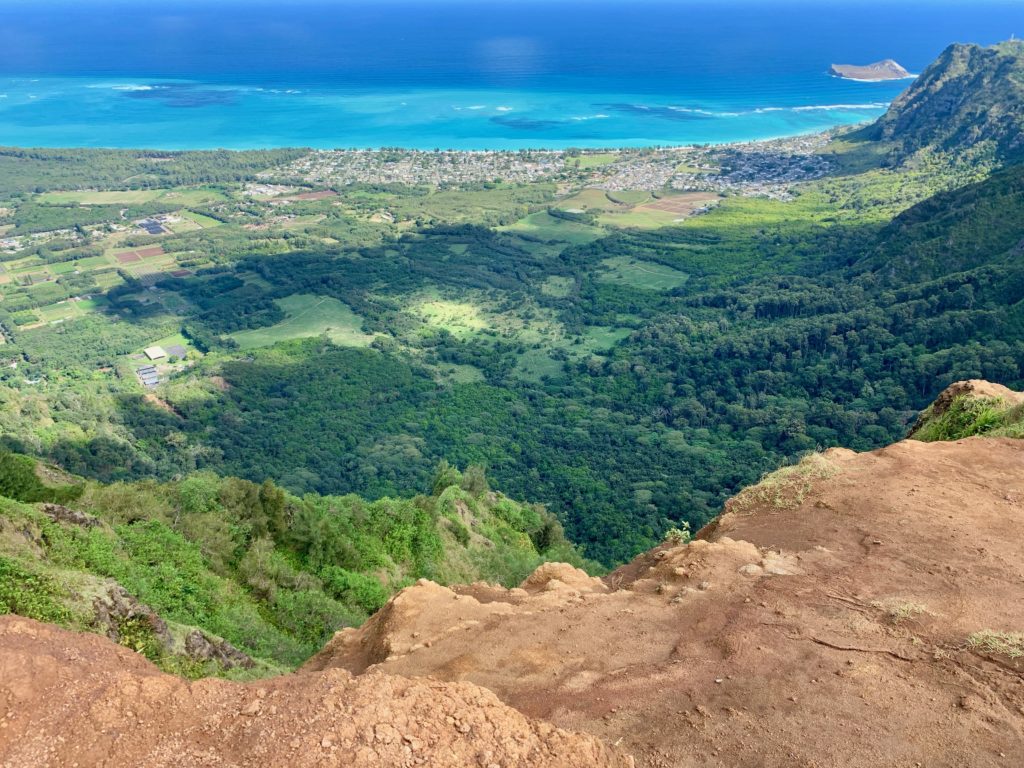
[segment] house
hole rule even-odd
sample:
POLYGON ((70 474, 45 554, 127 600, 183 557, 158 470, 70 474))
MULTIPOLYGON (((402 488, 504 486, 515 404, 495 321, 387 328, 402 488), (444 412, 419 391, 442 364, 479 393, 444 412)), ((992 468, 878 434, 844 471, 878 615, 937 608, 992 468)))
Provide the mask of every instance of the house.
POLYGON ((160 346, 152 346, 144 349, 144 353, 149 360, 156 360, 166 358, 168 353, 160 346))

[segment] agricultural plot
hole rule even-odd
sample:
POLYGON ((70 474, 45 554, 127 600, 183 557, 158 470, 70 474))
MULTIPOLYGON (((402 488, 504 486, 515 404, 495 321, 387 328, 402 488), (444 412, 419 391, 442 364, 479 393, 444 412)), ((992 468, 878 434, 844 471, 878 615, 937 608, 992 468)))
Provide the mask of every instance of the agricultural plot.
POLYGON ((36 311, 40 319, 45 322, 55 322, 78 318, 95 311, 101 306, 102 302, 96 299, 69 299, 57 303, 41 307, 36 311))
POLYGON ((197 224, 204 229, 219 226, 223 224, 223 222, 208 216, 189 210, 185 210, 180 214, 183 219, 187 219, 197 224))
MULTIPOLYGON (((605 226, 653 229, 677 223, 690 216, 696 211, 718 201, 719 197, 712 193, 689 193, 657 199, 650 199, 629 209, 603 213, 598 218, 598 222, 605 226)), ((626 193, 614 193, 619 196, 626 193)))
POLYGON ((601 237, 606 233, 600 228, 581 223, 553 217, 546 210, 529 215, 507 227, 498 227, 499 231, 524 234, 539 238, 564 242, 570 244, 586 244, 601 237))
POLYGON ((114 254, 114 258, 118 264, 126 264, 140 262, 145 259, 149 259, 161 256, 165 253, 162 247, 158 246, 155 246, 146 248, 114 254))
POLYGON ((362 333, 362 319, 345 304, 333 298, 307 294, 298 294, 277 300, 278 305, 289 315, 286 319, 272 326, 238 332, 230 335, 242 350, 270 346, 281 341, 317 336, 325 332, 334 343, 349 346, 367 346, 375 337, 362 333))
POLYGON ((683 285, 688 279, 688 275, 665 265, 624 256, 620 256, 603 260, 601 264, 604 270, 598 277, 601 282, 652 291, 667 291, 683 285))
POLYGON ((157 199, 163 194, 165 190, 126 190, 104 191, 87 191, 46 192, 36 198, 40 203, 50 205, 133 205, 146 203, 157 199))

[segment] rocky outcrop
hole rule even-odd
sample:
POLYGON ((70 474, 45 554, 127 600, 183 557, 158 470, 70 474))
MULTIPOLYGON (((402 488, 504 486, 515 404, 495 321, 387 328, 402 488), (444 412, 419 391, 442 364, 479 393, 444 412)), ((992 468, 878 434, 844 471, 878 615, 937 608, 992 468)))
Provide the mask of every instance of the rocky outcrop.
POLYGON ((211 638, 201 631, 196 629, 189 632, 186 636, 184 642, 184 651, 186 656, 195 661, 204 662, 216 662, 224 669, 228 670, 236 667, 251 668, 255 665, 253 660, 246 654, 236 648, 225 640, 211 638))
POLYGON ((108 588, 105 596, 96 598, 93 604, 94 614, 93 625, 114 642, 121 642, 123 635, 134 630, 140 630, 150 637, 154 638, 163 649, 170 649, 173 645, 173 640, 167 624, 155 611, 140 602, 120 585, 114 584, 108 588))
POLYGON ((101 523, 96 517, 80 511, 72 509, 62 505, 53 503, 44 503, 41 507, 42 512, 55 522, 73 525, 87 528, 98 527, 101 523))
POLYGON ((982 380, 975 379, 956 382, 947 387, 926 410, 922 412, 909 432, 908 437, 913 438, 921 434, 926 427, 947 413, 956 401, 961 398, 1002 402, 1008 407, 1018 406, 1024 403, 1024 393, 1014 391, 1002 385, 982 380))

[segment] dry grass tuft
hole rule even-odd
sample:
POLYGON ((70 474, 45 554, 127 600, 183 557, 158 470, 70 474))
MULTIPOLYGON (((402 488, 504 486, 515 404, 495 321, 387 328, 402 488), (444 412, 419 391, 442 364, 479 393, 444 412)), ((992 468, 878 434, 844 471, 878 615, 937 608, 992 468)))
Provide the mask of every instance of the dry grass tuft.
POLYGON ((993 654, 1003 655, 1011 659, 1016 659, 1024 657, 1024 633, 1014 632, 1002 632, 990 630, 982 630, 969 636, 967 640, 968 647, 972 650, 993 654))
POLYGON ((764 476, 759 483, 743 490, 730 501, 730 511, 741 512, 746 511, 756 506, 766 505, 777 509, 790 509, 800 506, 813 486, 813 481, 835 476, 839 471, 839 467, 820 453, 811 453, 801 459, 797 464, 781 468, 764 476))
POLYGON ((884 600, 871 602, 871 606, 883 612, 893 623, 898 624, 904 621, 916 618, 923 615, 931 615, 931 611, 925 605, 911 601, 906 601, 895 598, 891 598, 884 600))

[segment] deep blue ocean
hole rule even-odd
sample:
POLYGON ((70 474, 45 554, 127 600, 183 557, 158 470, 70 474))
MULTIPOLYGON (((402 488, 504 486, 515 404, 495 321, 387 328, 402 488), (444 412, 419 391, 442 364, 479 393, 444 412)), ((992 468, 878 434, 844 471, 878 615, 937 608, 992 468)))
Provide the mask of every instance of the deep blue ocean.
POLYGON ((283 146, 457 148, 588 147, 722 142, 783 136, 874 119, 910 82, 868 83, 845 81, 827 75, 830 63, 865 63, 891 57, 918 73, 952 41, 990 44, 1024 31, 1024 0, 469 0, 204 0, 0 0, 0 145, 165 148, 243 148, 283 146))

